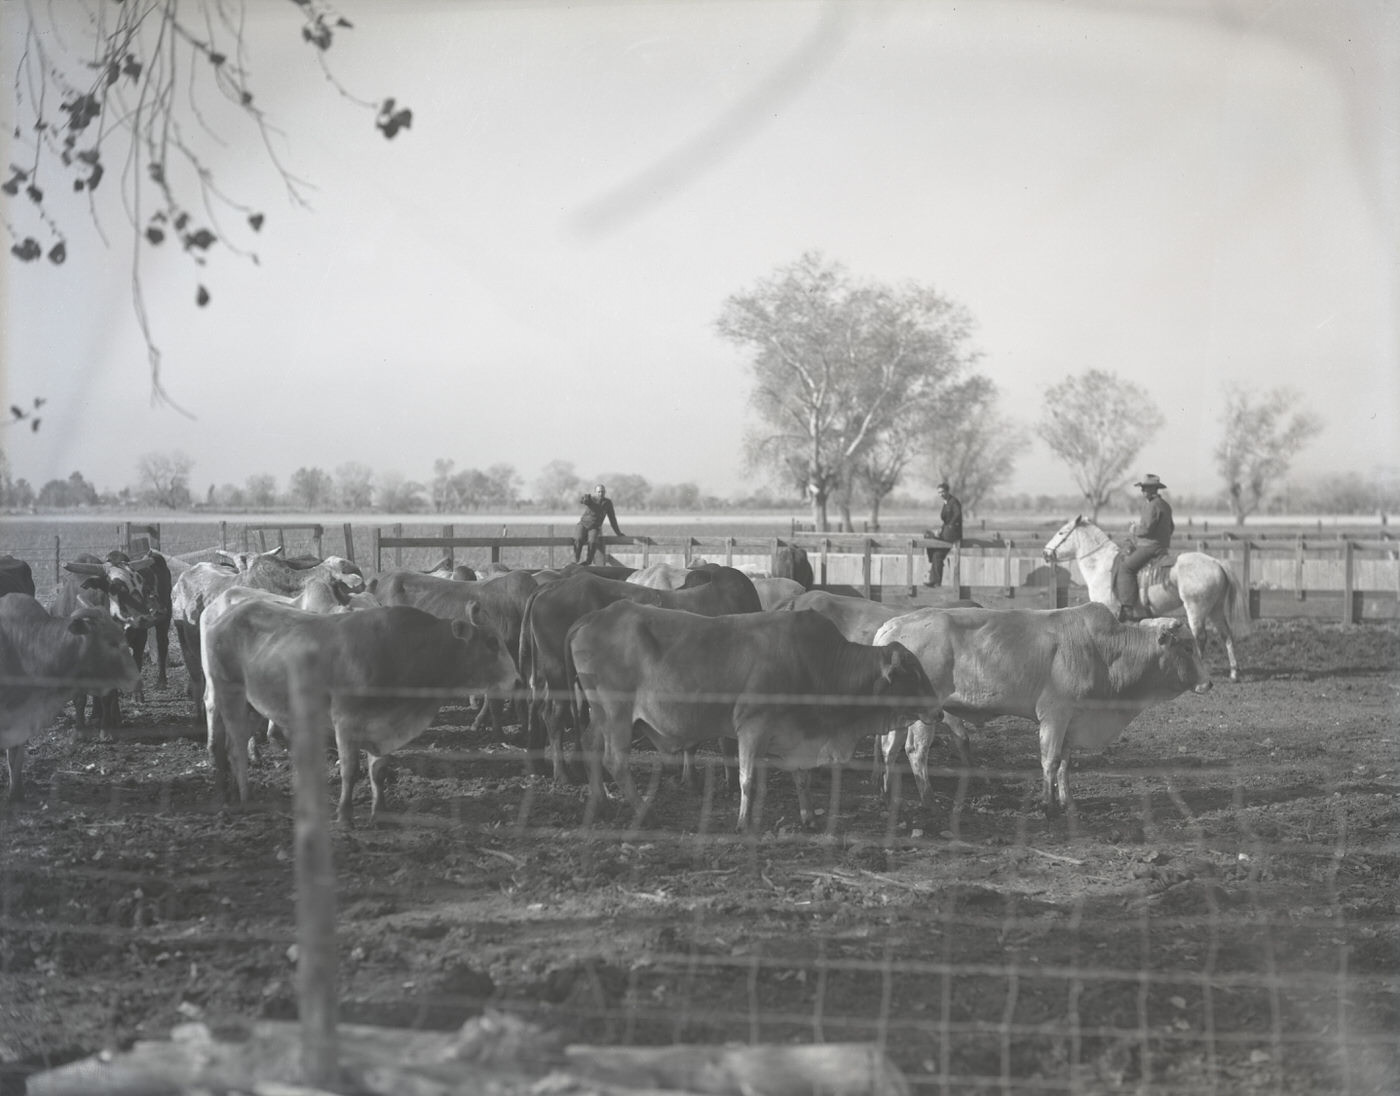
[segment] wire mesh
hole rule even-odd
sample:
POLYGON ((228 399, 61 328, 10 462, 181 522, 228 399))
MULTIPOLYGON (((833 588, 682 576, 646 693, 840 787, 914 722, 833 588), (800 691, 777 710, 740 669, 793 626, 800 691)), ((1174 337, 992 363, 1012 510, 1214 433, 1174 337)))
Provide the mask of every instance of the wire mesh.
MULTIPOLYGON (((920 1091, 1393 1092, 1400 932, 1394 709, 1397 629, 1264 622, 1244 652, 1254 680, 1147 710, 1105 754, 1074 757, 1074 812, 1048 820, 1039 809, 1040 762, 1033 724, 999 718, 975 733, 976 764, 962 768, 942 743, 935 745, 931 802, 920 804, 907 771, 895 768, 889 797, 875 776, 870 740, 847 765, 814 771, 815 822, 802 826, 791 779, 771 770, 757 781, 757 824, 736 832, 737 800, 719 752, 702 750, 694 787, 681 784, 677 766, 639 743, 630 758, 639 785, 655 796, 641 824, 613 797, 590 812, 586 786, 533 773, 516 702, 500 737, 478 718, 481 699, 449 694, 423 735, 393 755, 387 807, 370 823, 366 787, 356 789, 357 826, 333 828, 340 1021, 449 1029, 488 1006, 528 1015, 580 1041, 649 1044, 873 1041, 920 1091)), ((12 1021, 0 1038, 0 1083, 14 1089, 26 1072, 198 1018, 217 1024, 297 1015, 291 760, 273 746, 254 764, 248 805, 221 805, 177 663, 167 690, 132 708, 111 742, 75 740, 67 712, 26 746, 31 798, 0 820, 0 972, 12 1021)), ((332 806, 340 778, 329 751, 319 783, 332 806)))

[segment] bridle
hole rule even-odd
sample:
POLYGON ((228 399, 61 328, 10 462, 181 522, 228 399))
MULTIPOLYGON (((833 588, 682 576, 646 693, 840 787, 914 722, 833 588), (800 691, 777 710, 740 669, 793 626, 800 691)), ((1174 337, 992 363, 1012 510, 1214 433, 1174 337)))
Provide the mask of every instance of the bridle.
MULTIPOLYGON (((1073 532, 1087 524, 1081 517, 1075 520, 1064 533, 1063 538, 1058 534, 1045 548, 1043 554, 1048 562, 1058 562, 1058 553, 1059 549, 1073 532)), ((1072 561, 1087 559, 1105 549, 1113 546, 1113 539, 1106 535, 1104 541, 1089 552, 1071 557, 1072 561)))

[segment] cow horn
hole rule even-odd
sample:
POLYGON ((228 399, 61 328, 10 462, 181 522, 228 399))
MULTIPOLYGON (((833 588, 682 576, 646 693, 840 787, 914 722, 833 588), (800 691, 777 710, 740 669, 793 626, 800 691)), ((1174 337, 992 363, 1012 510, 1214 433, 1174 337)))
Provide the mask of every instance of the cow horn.
POLYGON ((65 569, 76 574, 97 577, 105 577, 106 573, 105 567, 101 564, 69 562, 64 564, 65 569))

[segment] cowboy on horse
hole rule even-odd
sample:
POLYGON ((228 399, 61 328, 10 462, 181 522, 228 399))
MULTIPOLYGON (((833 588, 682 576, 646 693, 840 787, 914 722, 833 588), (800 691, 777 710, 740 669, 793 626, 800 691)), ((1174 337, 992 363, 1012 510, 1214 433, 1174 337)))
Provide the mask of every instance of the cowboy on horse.
POLYGON ((1152 561, 1166 555, 1170 547, 1174 526, 1171 505, 1158 493, 1167 486, 1154 474, 1146 474, 1135 486, 1140 488, 1144 497, 1138 519, 1129 528, 1129 545, 1116 576, 1116 593, 1121 604, 1120 621, 1133 621, 1145 619, 1151 615, 1142 605, 1139 595, 1139 572, 1152 561))

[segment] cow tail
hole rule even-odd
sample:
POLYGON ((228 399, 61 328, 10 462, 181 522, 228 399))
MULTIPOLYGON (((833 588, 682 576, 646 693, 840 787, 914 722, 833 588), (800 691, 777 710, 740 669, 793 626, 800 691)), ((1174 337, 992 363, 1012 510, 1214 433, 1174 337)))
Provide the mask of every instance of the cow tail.
POLYGON ((569 691, 568 708, 569 724, 575 727, 580 743, 589 720, 589 707, 586 694, 578 678, 573 656, 571 640, 573 632, 572 627, 564 645, 565 680, 568 684, 569 691))

